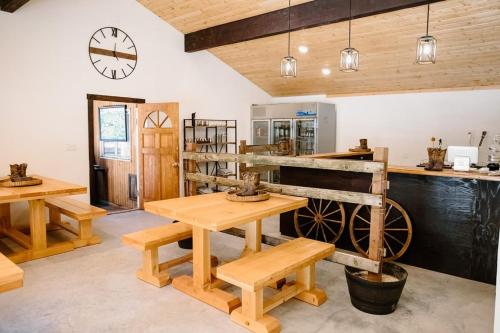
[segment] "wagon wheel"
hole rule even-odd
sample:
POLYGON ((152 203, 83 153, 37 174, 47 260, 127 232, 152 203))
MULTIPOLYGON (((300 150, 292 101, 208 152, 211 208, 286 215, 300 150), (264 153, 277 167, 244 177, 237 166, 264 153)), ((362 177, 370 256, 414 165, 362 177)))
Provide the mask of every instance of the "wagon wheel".
MULTIPOLYGON (((401 257, 407 250, 411 241, 412 235, 412 226, 411 221, 406 211, 396 202, 390 199, 386 199, 386 208, 384 224, 384 240, 385 254, 384 261, 392 261, 401 257)), ((362 205, 358 205, 354 210, 351 216, 349 227, 351 241, 358 252, 368 257, 370 226, 370 219, 371 213, 370 206, 362 205)))
POLYGON ((310 198, 308 202, 308 206, 295 211, 294 220, 295 230, 299 236, 318 240, 329 243, 335 243, 341 235, 345 225, 345 210, 342 203, 334 201, 319 199, 314 199, 310 198))

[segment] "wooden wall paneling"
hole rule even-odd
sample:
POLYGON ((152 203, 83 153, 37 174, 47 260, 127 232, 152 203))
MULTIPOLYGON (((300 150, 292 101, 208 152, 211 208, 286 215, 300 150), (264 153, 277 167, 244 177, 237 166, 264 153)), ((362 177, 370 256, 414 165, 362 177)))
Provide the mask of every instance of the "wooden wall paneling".
POLYGON ((137 104, 133 103, 128 103, 101 101, 96 100, 94 102, 94 151, 96 163, 107 168, 108 193, 108 200, 115 204, 132 209, 137 207, 137 202, 129 198, 129 193, 128 174, 137 174, 136 165, 136 149, 135 145, 136 129, 136 125, 135 121, 137 104), (112 105, 126 105, 129 112, 130 120, 131 160, 129 161, 115 159, 101 158, 100 153, 99 128, 98 108, 112 105))

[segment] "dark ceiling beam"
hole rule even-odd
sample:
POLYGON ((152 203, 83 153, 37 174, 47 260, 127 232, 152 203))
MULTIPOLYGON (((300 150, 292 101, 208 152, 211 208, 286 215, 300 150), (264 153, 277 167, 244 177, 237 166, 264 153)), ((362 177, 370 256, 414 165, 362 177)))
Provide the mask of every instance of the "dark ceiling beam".
MULTIPOLYGON (((185 35, 185 52, 194 52, 231 44, 262 38, 288 32, 288 8, 279 10, 197 31, 185 35)), ((349 20, 349 0, 315 0, 291 7, 291 31, 301 30, 349 20)), ((354 0, 352 4, 352 18, 360 18, 428 4, 428 0, 354 0)), ((445 0, 431 0, 431 2, 437 2, 445 0)))
POLYGON ((30 0, 0 0, 0 10, 11 13, 13 13, 29 1, 30 0))

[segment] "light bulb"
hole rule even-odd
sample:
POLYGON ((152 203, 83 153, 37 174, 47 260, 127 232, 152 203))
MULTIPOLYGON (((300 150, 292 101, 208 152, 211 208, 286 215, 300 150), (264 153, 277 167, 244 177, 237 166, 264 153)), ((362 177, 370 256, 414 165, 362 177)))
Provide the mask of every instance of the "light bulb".
POLYGON ((331 70, 328 68, 323 68, 322 70, 322 74, 325 76, 327 76, 331 74, 331 70))
POLYGON ((302 45, 298 47, 298 49, 301 54, 305 54, 308 53, 309 49, 307 46, 303 45, 302 45))

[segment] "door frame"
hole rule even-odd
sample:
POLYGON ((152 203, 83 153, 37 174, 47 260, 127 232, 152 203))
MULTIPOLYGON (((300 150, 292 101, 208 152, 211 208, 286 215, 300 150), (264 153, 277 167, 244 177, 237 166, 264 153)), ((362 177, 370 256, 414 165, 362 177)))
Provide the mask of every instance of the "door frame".
POLYGON ((89 188, 90 200, 92 204, 92 198, 96 198, 96 189, 94 175, 92 169, 96 162, 95 158, 94 139, 94 101, 116 102, 121 103, 129 103, 142 104, 146 103, 146 100, 141 98, 136 98, 115 96, 92 94, 87 94, 88 110, 88 140, 89 162, 88 166, 89 174, 89 188))

